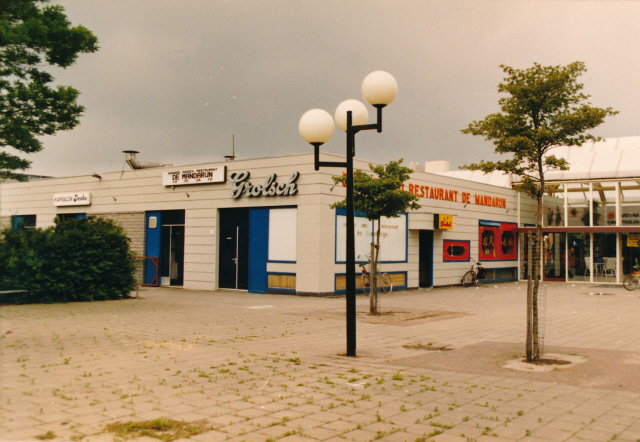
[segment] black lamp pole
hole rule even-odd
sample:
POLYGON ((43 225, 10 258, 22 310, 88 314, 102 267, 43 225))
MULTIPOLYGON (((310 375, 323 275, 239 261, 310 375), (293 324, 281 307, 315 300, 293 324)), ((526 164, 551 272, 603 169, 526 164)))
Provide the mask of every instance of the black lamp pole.
POLYGON ((346 203, 346 303, 347 347, 346 356, 356 357, 356 299, 355 244, 354 191, 353 158, 355 154, 355 134, 362 130, 376 130, 380 133, 382 129, 382 108, 386 105, 376 105, 377 111, 377 123, 365 125, 352 125, 352 111, 347 111, 347 135, 346 162, 320 162, 319 157, 319 148, 322 143, 313 143, 315 156, 315 170, 318 171, 322 167, 346 167, 346 186, 347 190, 346 203))

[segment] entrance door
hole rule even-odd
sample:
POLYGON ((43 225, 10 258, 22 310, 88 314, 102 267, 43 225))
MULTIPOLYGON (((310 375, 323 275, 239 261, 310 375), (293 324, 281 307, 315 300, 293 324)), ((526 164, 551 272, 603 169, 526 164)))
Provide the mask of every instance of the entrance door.
POLYGON ((161 281, 162 285, 183 285, 184 277, 184 225, 162 225, 162 234, 161 247, 162 251, 161 266, 161 281))
POLYGON ((180 286, 184 284, 184 258, 185 210, 170 210, 168 211, 160 211, 146 212, 146 221, 145 256, 150 259, 145 260, 144 282, 148 285, 161 286, 175 285, 180 286))
POLYGON ((219 287, 225 289, 230 289, 247 290, 249 277, 249 209, 226 209, 220 211, 220 253, 218 269, 219 271, 219 287))
POLYGON ((246 290, 248 289, 248 262, 249 228, 246 226, 221 226, 220 260, 219 267, 220 274, 219 283, 219 288, 246 290))
POLYGON ((433 231, 429 230, 419 230, 419 287, 433 287, 433 231))
POLYGON ((543 248, 543 267, 544 271, 543 276, 543 280, 558 281, 566 281, 566 267, 565 263, 566 249, 566 233, 548 233, 545 237, 543 248))

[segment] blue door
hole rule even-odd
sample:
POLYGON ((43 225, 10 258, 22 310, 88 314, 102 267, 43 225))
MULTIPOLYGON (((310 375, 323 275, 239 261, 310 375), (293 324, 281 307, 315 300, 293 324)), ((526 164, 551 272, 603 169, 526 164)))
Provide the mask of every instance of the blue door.
POLYGON ((269 208, 250 209, 249 226, 249 278, 248 291, 255 293, 266 293, 268 280, 267 272, 268 250, 269 224, 269 208))
POLYGON ((144 266, 144 284, 159 286, 160 281, 159 268, 161 249, 161 211, 155 211, 151 212, 146 212, 145 223, 146 236, 145 251, 146 258, 156 258, 154 259, 145 259, 144 266))

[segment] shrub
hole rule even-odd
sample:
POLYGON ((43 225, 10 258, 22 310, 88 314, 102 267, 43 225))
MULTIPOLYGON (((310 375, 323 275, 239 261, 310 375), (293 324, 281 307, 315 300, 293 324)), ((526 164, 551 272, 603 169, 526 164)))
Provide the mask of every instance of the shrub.
POLYGON ((54 226, 44 229, 28 229, 22 230, 6 229, 0 233, 0 290, 10 290, 19 289, 28 290, 28 294, 15 296, 10 302, 18 303, 37 302, 44 303, 117 299, 127 296, 135 288, 133 254, 130 249, 130 241, 123 229, 112 220, 90 216, 86 219, 57 220, 54 226))

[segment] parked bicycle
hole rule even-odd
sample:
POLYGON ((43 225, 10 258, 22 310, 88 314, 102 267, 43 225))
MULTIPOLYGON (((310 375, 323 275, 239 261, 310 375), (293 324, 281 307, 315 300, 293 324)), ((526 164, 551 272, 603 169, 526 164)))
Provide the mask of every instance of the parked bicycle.
POLYGON ((623 281, 623 285, 626 290, 632 291, 640 285, 640 272, 635 272, 630 275, 626 276, 623 281))
POLYGON ((472 285, 479 287, 481 283, 486 277, 486 272, 481 263, 474 260, 471 265, 471 269, 465 273, 461 280, 463 287, 468 287, 472 285))
MULTIPOLYGON (((365 294, 369 295, 371 288, 371 276, 369 272, 366 267, 366 263, 362 263, 358 265, 361 267, 362 274, 361 277, 361 282, 362 288, 365 294)), ((383 293, 390 293, 393 289, 391 280, 390 276, 386 273, 382 273, 378 272, 378 282, 377 287, 385 292, 383 293)), ((371 265, 371 255, 366 255, 369 265, 371 265)), ((364 255, 360 254, 359 253, 358 258, 364 255)))

